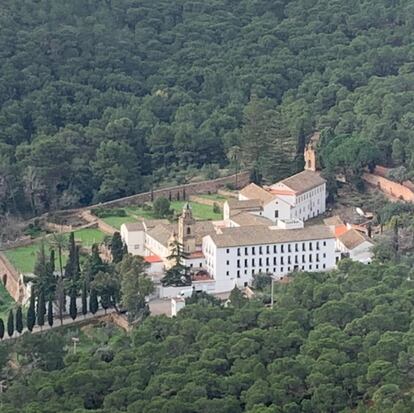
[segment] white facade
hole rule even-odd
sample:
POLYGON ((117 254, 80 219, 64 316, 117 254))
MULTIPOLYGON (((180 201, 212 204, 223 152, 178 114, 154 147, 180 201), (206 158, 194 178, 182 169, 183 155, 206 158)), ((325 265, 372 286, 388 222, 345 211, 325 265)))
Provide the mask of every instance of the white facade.
POLYGON ((315 240, 241 246, 217 247, 212 238, 207 236, 203 245, 203 251, 206 258, 206 268, 216 281, 216 291, 230 291, 236 283, 240 288, 251 284, 254 274, 261 273, 267 273, 280 277, 294 271, 321 271, 334 269, 336 265, 335 238, 315 240))
MULTIPOLYGON (((285 194, 275 195, 279 202, 274 204, 274 211, 279 211, 273 213, 283 219, 299 219, 305 221, 324 213, 326 210, 326 184, 325 183, 299 194, 292 192, 292 195, 285 194)), ((282 183, 279 183, 272 186, 271 189, 285 191, 287 192, 291 189, 282 183)))
POLYGON ((369 264, 372 260, 373 256, 372 247, 373 249, 373 242, 365 241, 358 245, 352 248, 347 248, 338 238, 336 244, 338 250, 345 254, 349 254, 349 258, 354 261, 358 261, 365 264, 369 264))
POLYGON ((130 225, 126 224, 122 224, 120 230, 122 240, 126 245, 129 253, 133 255, 138 255, 142 256, 146 255, 145 252, 145 233, 144 229, 142 225, 134 227, 130 225))

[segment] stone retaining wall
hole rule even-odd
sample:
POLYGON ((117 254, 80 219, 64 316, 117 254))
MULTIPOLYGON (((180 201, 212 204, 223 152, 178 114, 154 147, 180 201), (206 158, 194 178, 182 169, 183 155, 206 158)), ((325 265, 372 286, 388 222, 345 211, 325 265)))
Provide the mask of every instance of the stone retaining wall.
POLYGON ((0 281, 5 287, 9 293, 12 298, 17 302, 21 303, 25 295, 25 286, 23 282, 22 278, 18 272, 14 268, 8 260, 4 255, 5 254, 0 253, 0 281))
POLYGON ((363 178, 367 183, 377 188, 388 195, 392 196, 397 200, 402 200, 408 202, 414 202, 414 192, 410 189, 403 185, 392 181, 388 179, 381 176, 376 175, 369 173, 364 173, 363 178))
POLYGON ((218 190, 230 184, 236 187, 236 180, 237 182, 237 188, 242 188, 250 183, 250 173, 248 171, 237 174, 225 177, 206 181, 191 183, 183 185, 160 189, 149 192, 138 194, 123 198, 103 203, 89 207, 89 208, 100 207, 121 207, 133 205, 140 205, 162 196, 168 198, 171 196, 172 201, 173 200, 181 199, 179 200, 187 199, 191 195, 211 193, 217 193, 218 190))

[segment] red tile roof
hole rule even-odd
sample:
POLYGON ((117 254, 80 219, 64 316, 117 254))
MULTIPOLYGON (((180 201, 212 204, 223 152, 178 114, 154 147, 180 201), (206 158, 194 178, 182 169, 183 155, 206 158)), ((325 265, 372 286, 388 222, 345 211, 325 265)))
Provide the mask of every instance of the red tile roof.
POLYGON ((144 260, 148 263, 155 263, 162 262, 162 260, 159 256, 155 255, 152 255, 144 257, 144 260))

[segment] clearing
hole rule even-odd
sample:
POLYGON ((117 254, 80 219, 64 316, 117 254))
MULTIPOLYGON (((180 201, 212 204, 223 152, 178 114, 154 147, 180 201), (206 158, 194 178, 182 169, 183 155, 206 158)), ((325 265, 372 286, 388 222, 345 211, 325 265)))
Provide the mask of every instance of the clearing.
MULTIPOLYGON (((30 245, 19 247, 5 251, 3 252, 15 268, 22 273, 32 273, 36 261, 37 253, 39 250, 42 240, 39 239, 30 245)), ((94 228, 88 228, 76 231, 75 232, 75 240, 80 243, 84 247, 90 247, 95 243, 100 243, 105 239, 105 234, 99 230, 94 228)), ((47 251, 53 239, 50 235, 44 238, 46 249, 47 251)), ((55 263, 57 269, 58 267, 58 257, 55 253, 55 263)), ((66 250, 62 258, 63 258, 63 266, 66 262, 66 250)), ((67 237, 69 237, 69 233, 66 233, 67 237)))
MULTIPOLYGON (((126 212, 126 216, 107 216, 102 219, 104 222, 119 230, 123 223, 135 222, 142 219, 155 219, 154 214, 152 210, 140 206, 121 208, 126 212)), ((193 216, 198 220, 222 220, 222 213, 217 213, 213 211, 213 206, 193 202, 189 202, 193 212, 193 216)), ((180 214, 184 206, 187 201, 171 201, 171 209, 173 209, 176 214, 180 214)), ((210 199, 223 200, 220 195, 205 195, 210 199)))

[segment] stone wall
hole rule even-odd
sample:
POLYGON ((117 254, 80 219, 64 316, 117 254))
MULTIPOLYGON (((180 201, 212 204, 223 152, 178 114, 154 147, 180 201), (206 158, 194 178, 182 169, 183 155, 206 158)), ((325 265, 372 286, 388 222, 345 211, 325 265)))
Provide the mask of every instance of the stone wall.
POLYGON ((212 180, 191 183, 183 185, 160 189, 149 192, 138 194, 123 198, 95 205, 89 208, 98 207, 123 207, 133 205, 140 205, 162 196, 169 198, 171 194, 171 199, 174 200, 181 199, 179 200, 187 199, 191 195, 211 193, 216 193, 219 189, 224 187, 229 184, 233 185, 236 189, 236 180, 237 182, 237 188, 242 188, 250 183, 250 173, 247 171, 238 174, 212 180))
POLYGON ((392 181, 384 177, 369 173, 364 173, 363 178, 367 183, 377 188, 386 194, 398 200, 402 200, 408 202, 414 202, 414 192, 407 187, 401 184, 392 181))
POLYGON ((22 278, 18 272, 14 268, 4 255, 0 252, 0 281, 5 287, 13 299, 17 302, 21 302, 25 296, 25 287, 22 278))

